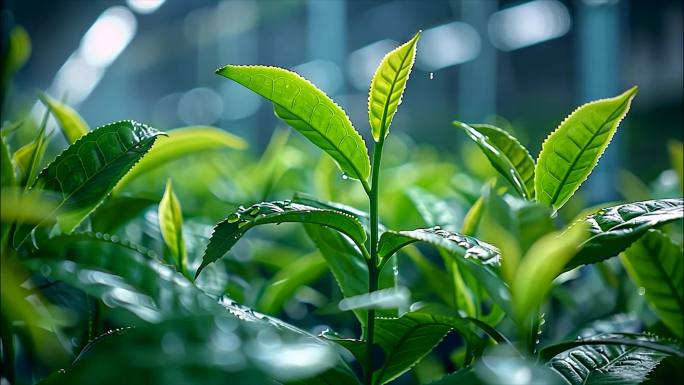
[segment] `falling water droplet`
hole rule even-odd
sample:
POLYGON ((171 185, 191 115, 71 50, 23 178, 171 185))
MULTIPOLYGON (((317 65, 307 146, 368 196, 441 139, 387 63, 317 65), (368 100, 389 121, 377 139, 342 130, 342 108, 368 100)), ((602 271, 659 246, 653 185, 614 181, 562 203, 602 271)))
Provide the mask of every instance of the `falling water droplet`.
POLYGON ((343 173, 341 177, 342 177, 343 180, 348 180, 349 178, 349 176, 345 173, 343 173))
POLYGON ((645 294, 646 290, 644 287, 639 287, 638 291, 638 295, 641 296, 643 296, 645 294))
POLYGON ((240 215, 237 213, 233 213, 228 217, 226 221, 229 223, 233 223, 237 222, 240 218, 240 215))
POLYGON ((430 72, 429 74, 429 78, 430 80, 434 79, 434 72, 430 72))

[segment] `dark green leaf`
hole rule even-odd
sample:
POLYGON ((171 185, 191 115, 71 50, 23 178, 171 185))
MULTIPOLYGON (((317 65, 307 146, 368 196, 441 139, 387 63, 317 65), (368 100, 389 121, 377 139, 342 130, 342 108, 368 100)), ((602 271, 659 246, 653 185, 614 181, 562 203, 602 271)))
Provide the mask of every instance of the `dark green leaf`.
POLYGON ((290 222, 310 223, 330 227, 347 235, 358 245, 363 245, 366 239, 366 234, 360 223, 352 216, 339 211, 320 209, 287 201, 275 201, 273 202, 262 202, 239 210, 215 226, 213 233, 204 254, 202 263, 195 274, 195 279, 207 265, 219 259, 232 248, 235 243, 250 229, 255 226, 264 224, 290 222))
POLYGON ((500 260, 499 251, 495 247, 484 242, 480 241, 475 238, 444 230, 438 227, 421 229, 405 231, 386 231, 380 237, 378 254, 381 262, 381 266, 395 253, 403 247, 409 244, 420 241, 428 243, 466 258, 475 258, 487 264, 498 265, 500 260))
POLYGON ((550 205, 557 210, 565 204, 589 175, 612 138, 619 124, 629 110, 631 102, 637 91, 637 87, 633 87, 624 93, 613 98, 594 101, 580 106, 562 122, 556 130, 548 136, 542 146, 535 170, 535 182, 536 198, 539 202, 550 205))
POLYGON ((494 168, 505 178, 506 178, 521 196, 526 199, 533 199, 535 195, 534 180, 535 164, 527 149, 519 143, 517 139, 502 129, 491 125, 481 124, 467 124, 459 122, 454 122, 454 125, 463 129, 470 138, 477 144, 487 157, 494 168))
POLYGON ((684 337, 684 266, 683 259, 684 251, 681 246, 672 241, 667 235, 657 230, 650 230, 620 255, 621 260, 630 276, 637 286, 645 290, 644 296, 664 323, 680 338, 684 337))
MULTIPOLYGON (((58 208, 64 212, 57 219, 61 231, 67 233, 71 231, 92 211, 103 201, 123 175, 138 161, 145 155, 161 132, 142 124, 129 120, 112 123, 101 127, 84 136, 64 151, 40 173, 33 188, 54 191, 61 194, 62 200, 58 208)), ((30 229, 23 231, 17 240, 22 241, 30 229)))
POLYGON ((656 338, 648 336, 638 336, 630 338, 606 338, 598 337, 594 339, 573 341, 544 349, 540 353, 543 360, 553 357, 547 364, 564 378, 569 385, 639 384, 645 380, 650 372, 665 358, 669 355, 675 354, 681 357, 681 348, 677 349, 672 346, 658 343, 656 338))
POLYGON ((684 198, 664 199, 630 203, 603 209, 594 214, 587 217, 585 221, 589 224, 590 237, 583 243, 582 248, 568 264, 564 270, 570 270, 581 265, 595 263, 617 255, 644 234, 647 230, 675 220, 680 219, 684 216, 684 198))
POLYGON ((366 186, 370 171, 370 163, 365 143, 351 123, 345 112, 325 94, 308 81, 296 73, 277 67, 228 65, 217 70, 217 74, 230 78, 274 103, 275 114, 301 133, 316 145, 328 153, 348 176, 360 180, 366 186))

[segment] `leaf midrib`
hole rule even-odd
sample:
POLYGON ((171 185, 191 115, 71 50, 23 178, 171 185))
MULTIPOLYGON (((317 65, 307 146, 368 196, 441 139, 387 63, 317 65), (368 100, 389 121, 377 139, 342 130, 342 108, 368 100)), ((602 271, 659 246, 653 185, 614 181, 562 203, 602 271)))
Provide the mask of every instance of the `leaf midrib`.
MULTIPOLYGON (((404 64, 409 55, 411 54, 414 46, 412 45, 406 54, 402 59, 398 69, 395 74, 394 79, 391 83, 387 98, 386 98, 381 121, 381 131, 379 136, 379 140, 383 140, 386 135, 388 128, 386 125, 386 121, 391 98, 395 86, 400 73, 404 67, 404 64)), ((388 56, 388 64, 391 59, 388 56)), ((407 75, 408 78, 408 72, 407 75)))
MULTIPOLYGON (((625 104, 631 100, 627 98, 617 107, 600 127, 593 133, 591 137, 574 157, 573 161, 570 166, 565 172, 562 178, 560 179, 551 201, 551 204, 554 204, 558 198, 570 174, 577 163, 588 147, 598 135, 605 126, 617 118, 616 114, 617 112, 619 116, 619 112, 625 104)), ((556 153, 555 148, 554 149, 554 153, 556 153)))
MULTIPOLYGON (((385 359, 385 363, 390 362, 390 359, 394 357, 398 351, 400 346, 404 344, 405 342, 414 331, 423 327, 436 326, 445 326, 449 328, 448 333, 453 327, 443 322, 437 321, 433 316, 429 316, 432 318, 433 322, 427 323, 423 323, 412 326, 399 340, 398 342, 385 359)), ((382 383, 382 379, 387 369, 387 365, 383 365, 382 369, 378 372, 377 379, 375 384, 382 383)))

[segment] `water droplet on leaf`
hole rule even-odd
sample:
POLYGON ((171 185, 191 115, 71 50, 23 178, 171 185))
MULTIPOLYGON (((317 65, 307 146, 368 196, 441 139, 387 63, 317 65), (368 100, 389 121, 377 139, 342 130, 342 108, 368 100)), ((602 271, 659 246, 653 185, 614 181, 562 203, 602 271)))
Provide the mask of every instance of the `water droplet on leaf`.
POLYGON ((341 177, 342 177, 343 180, 348 180, 349 178, 349 176, 345 173, 343 173, 341 177))
POLYGON ((232 214, 225 220, 229 223, 234 223, 240 220, 240 216, 238 213, 234 213, 232 214))
POLYGON ((431 72, 429 74, 429 79, 432 80, 434 79, 434 74, 435 73, 431 72))
POLYGON ((639 287, 638 291, 638 295, 641 296, 645 295, 646 291, 647 290, 643 287, 639 287))

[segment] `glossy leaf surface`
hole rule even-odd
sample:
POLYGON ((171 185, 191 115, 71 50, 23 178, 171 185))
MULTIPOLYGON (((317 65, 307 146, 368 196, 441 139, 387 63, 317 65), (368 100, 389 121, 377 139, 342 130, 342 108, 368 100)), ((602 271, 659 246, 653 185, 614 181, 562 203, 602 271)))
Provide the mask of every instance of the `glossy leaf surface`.
POLYGON ((149 151, 157 137, 162 133, 150 127, 130 120, 126 120, 105 125, 84 136, 64 151, 40 173, 34 187, 56 192, 62 196, 58 208, 64 212, 57 219, 62 232, 70 232, 93 210, 100 204, 111 191, 120 178, 149 151))
POLYGON ((533 199, 535 195, 534 181, 535 165, 534 161, 526 148, 514 137, 502 129, 491 125, 481 124, 467 124, 459 122, 454 122, 455 125, 463 130, 480 148, 487 157, 494 168, 505 178, 506 178, 521 196, 526 199, 533 199))
POLYGON ((620 255, 622 263, 637 287, 643 288, 645 297, 656 313, 677 337, 682 338, 684 334, 684 251, 681 246, 672 241, 666 234, 656 230, 650 230, 620 255))
POLYGON ((276 201, 274 202, 262 202, 240 210, 232 214, 225 220, 216 225, 204 254, 202 263, 195 274, 196 278, 206 266, 222 257, 252 227, 263 224, 290 222, 311 223, 333 228, 348 235, 357 245, 363 245, 366 239, 366 234, 359 221, 350 215, 337 211, 320 209, 287 201, 276 201))
POLYGON ((400 103, 415 60, 416 52, 416 46, 420 36, 420 31, 412 39, 385 55, 378 67, 371 81, 368 103, 369 121, 374 140, 378 142, 388 135, 390 125, 400 103))
POLYGON ((378 254, 382 265, 395 253, 404 246, 416 242, 425 242, 462 256, 466 258, 475 258, 487 264, 498 264, 500 258, 498 249, 493 246, 478 240, 476 238, 462 235, 436 227, 434 228, 419 229, 406 231, 386 231, 380 237, 378 254))
POLYGON ((583 244, 580 250, 567 265, 564 270, 570 270, 578 266, 599 262, 617 255, 644 234, 647 230, 684 217, 684 198, 668 199, 654 200, 624 204, 603 209, 594 214, 587 217, 584 222, 588 223, 590 236, 583 244))
POLYGON ((276 115, 290 125, 331 156, 348 176, 366 182, 370 174, 370 162, 364 140, 353 127, 345 112, 325 94, 308 81, 294 72, 277 67, 228 65, 217 70, 218 74, 233 80, 273 102, 276 115))
POLYGON ((536 199, 542 203, 548 204, 556 210, 563 206, 589 175, 612 138, 619 124, 628 111, 632 100, 638 89, 634 87, 624 93, 613 98, 597 100, 583 105, 578 108, 565 119, 554 132, 550 134, 544 142, 535 169, 535 183, 536 199))

